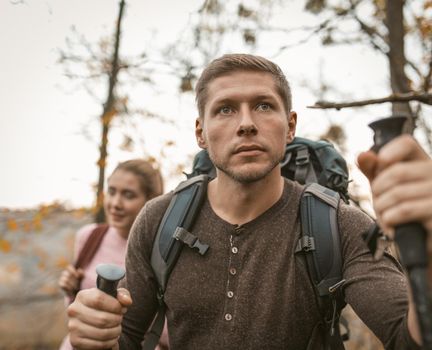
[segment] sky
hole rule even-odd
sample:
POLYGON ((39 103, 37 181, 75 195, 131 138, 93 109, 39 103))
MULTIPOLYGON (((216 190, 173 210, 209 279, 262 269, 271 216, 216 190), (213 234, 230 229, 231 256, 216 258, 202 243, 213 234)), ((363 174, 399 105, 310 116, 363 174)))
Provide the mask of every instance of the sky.
MULTIPOLYGON (((27 0, 17 4, 13 1, 1 0, 0 5, 0 100, 1 109, 0 118, 0 208, 29 208, 58 201, 70 207, 91 206, 94 200, 93 186, 97 179, 98 139, 99 131, 96 117, 101 113, 101 106, 76 83, 65 78, 63 68, 58 62, 58 48, 63 48, 73 26, 91 42, 96 42, 101 36, 111 35, 118 8, 118 2, 109 0, 58 0, 47 1, 27 0)), ((388 108, 384 106, 354 110, 324 112, 308 109, 318 99, 312 90, 305 87, 305 81, 318 87, 319 73, 330 83, 337 83, 341 95, 351 99, 387 95, 386 64, 382 57, 362 47, 339 48, 323 51, 316 41, 296 47, 274 57, 275 50, 271 47, 272 38, 264 38, 255 52, 276 61, 292 83, 294 109, 299 113, 298 135, 314 137, 323 132, 331 121, 345 126, 348 134, 350 161, 357 153, 371 146, 371 133, 366 126, 369 121, 388 115, 388 108)), ((164 144, 173 141, 173 146, 164 149, 162 169, 168 191, 185 177, 173 175, 172 168, 181 163, 188 165, 192 156, 198 149, 195 143, 193 130, 196 114, 192 95, 179 96, 167 75, 158 77, 159 85, 157 93, 139 89, 135 92, 146 107, 175 121, 176 126, 149 121, 134 127, 136 134, 146 135, 142 145, 129 152, 119 149, 123 138, 121 132, 113 132, 107 169, 108 174, 119 161, 142 156, 144 151, 158 159, 164 144)), ((191 15, 201 6, 201 0, 155 1, 129 0, 123 27, 124 40, 121 49, 123 54, 134 54, 146 45, 162 45, 170 42, 186 27, 191 15)), ((282 22, 288 20, 295 26, 311 21, 311 16, 302 12, 304 0, 294 0, 273 20, 282 22)))

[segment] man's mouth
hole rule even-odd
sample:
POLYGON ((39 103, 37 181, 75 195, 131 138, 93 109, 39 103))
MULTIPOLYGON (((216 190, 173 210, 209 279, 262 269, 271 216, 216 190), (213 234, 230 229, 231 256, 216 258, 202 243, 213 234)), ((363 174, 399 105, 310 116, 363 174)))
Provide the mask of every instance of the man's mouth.
POLYGON ((258 145, 254 144, 250 145, 243 145, 236 148, 234 152, 236 154, 251 155, 257 155, 265 151, 264 148, 258 145))

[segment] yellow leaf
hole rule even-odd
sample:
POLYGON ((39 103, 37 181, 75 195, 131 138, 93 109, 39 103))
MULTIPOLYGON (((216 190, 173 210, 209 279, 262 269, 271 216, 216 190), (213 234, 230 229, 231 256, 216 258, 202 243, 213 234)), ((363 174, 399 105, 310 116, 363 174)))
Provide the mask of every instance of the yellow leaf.
POLYGON ((155 164, 156 162, 156 158, 152 156, 148 156, 145 160, 152 164, 155 164))
POLYGON ((10 242, 4 239, 0 239, 0 251, 1 251, 5 253, 9 253, 11 250, 11 246, 10 242))
POLYGON ((36 214, 33 219, 33 224, 34 230, 39 231, 43 230, 42 229, 42 217, 43 216, 36 214))
POLYGON ((58 293, 58 287, 53 285, 45 284, 38 290, 42 293, 48 295, 53 295, 57 293, 58 293))
POLYGON ((175 142, 171 140, 169 140, 165 142, 165 145, 166 147, 175 146, 175 142))
POLYGON ((30 222, 24 222, 23 225, 23 229, 25 232, 29 232, 32 231, 32 223, 30 222))
POLYGON ((15 273, 20 271, 21 270, 20 266, 16 263, 11 263, 7 265, 5 270, 9 273, 15 273))
POLYGON ((14 231, 18 230, 18 226, 17 222, 13 219, 8 219, 7 222, 7 229, 10 231, 14 231))
POLYGON ((59 257, 55 263, 55 266, 59 268, 63 269, 67 267, 68 264, 69 266, 69 262, 65 257, 61 256, 62 257, 59 257))
POLYGON ((117 112, 115 108, 113 108, 108 111, 102 116, 102 121, 103 125, 109 125, 111 122, 113 118, 117 113, 117 112))

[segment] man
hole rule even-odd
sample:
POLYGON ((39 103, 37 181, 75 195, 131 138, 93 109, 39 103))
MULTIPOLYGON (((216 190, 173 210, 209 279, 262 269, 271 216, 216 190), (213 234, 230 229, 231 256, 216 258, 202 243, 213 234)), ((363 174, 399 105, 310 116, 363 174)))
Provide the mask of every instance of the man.
MULTIPOLYGON (((285 145, 294 139, 297 117, 291 109, 291 93, 285 77, 278 66, 259 56, 235 54, 224 56, 212 62, 201 75, 196 88, 199 117, 196 122, 196 136, 199 147, 207 149, 216 168, 217 176, 208 186, 208 194, 193 229, 193 234, 211 247, 204 257, 188 249, 184 249, 171 275, 165 295, 170 343, 172 349, 318 349, 322 338, 318 326, 320 319, 317 303, 304 261, 294 251, 300 232, 298 207, 303 187, 281 177, 279 162, 284 154, 285 145)), ((101 349, 115 347, 119 344, 121 349, 139 349, 141 339, 151 323, 158 306, 156 295, 157 285, 150 266, 151 249, 158 225, 173 194, 168 194, 148 203, 138 217, 131 232, 126 261, 126 289, 120 289, 117 300, 95 289, 80 292, 68 311, 72 345, 80 349, 101 349)), ((387 348, 400 349, 415 348, 420 339, 412 305, 408 306, 407 283, 395 260, 387 253, 380 262, 375 262, 360 235, 371 226, 371 220, 358 210, 341 203, 338 216, 343 253, 344 293, 346 300, 385 344, 387 348)), ((401 217, 407 210, 403 203, 413 204, 416 209, 405 216, 408 221, 415 219, 423 222, 431 233, 432 214, 422 207, 432 200, 432 187, 427 175, 432 169, 432 162, 411 138, 402 138, 385 147, 379 155, 364 152, 358 160, 371 181, 380 222, 386 229, 404 221, 401 217), (397 186, 407 187, 414 194, 398 193, 397 186), (393 164, 404 159, 410 164, 393 164), (421 174, 413 168, 422 168, 421 174), (392 185, 388 192, 388 180, 392 185)))

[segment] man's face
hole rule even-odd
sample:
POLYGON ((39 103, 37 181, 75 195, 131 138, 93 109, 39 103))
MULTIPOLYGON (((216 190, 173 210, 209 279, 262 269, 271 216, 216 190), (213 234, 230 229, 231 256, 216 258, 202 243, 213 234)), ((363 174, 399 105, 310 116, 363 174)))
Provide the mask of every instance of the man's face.
POLYGON ((293 111, 288 116, 285 110, 283 102, 277 91, 272 77, 269 73, 248 71, 239 71, 215 79, 208 86, 208 96, 204 111, 204 116, 196 121, 196 135, 199 146, 207 149, 216 168, 235 180, 244 183, 254 182, 263 178, 275 168, 283 157, 286 144, 292 141, 295 131, 296 115, 293 111))

